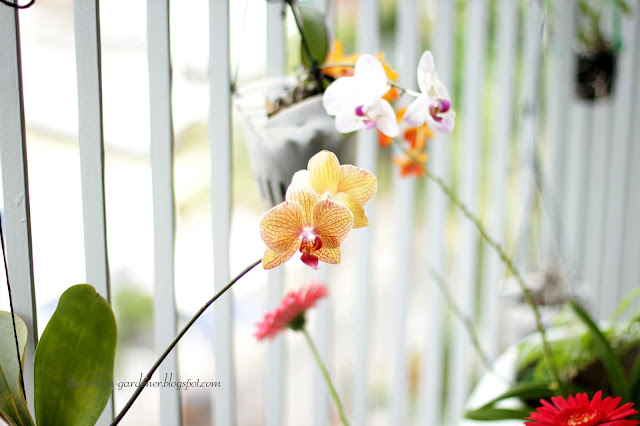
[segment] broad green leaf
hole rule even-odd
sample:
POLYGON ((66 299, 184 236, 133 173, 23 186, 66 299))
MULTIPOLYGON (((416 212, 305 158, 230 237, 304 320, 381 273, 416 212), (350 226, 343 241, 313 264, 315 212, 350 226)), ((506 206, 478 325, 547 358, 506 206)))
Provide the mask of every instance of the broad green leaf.
POLYGON ((112 392, 113 371, 117 336, 115 317, 108 302, 88 284, 80 284, 70 288, 62 294, 57 308, 43 333, 35 354, 35 407, 37 426, 59 425, 72 426, 85 426, 95 424, 106 405, 112 392))
MULTIPOLYGON (((306 41, 312 57, 315 61, 317 65, 324 63, 329 50, 329 36, 323 14, 318 11, 315 7, 305 4, 296 3, 296 7, 298 14, 302 21, 302 32, 306 41)), ((308 68, 312 66, 312 62, 307 54, 307 50, 301 40, 301 56, 304 66, 308 68)))
MULTIPOLYGON (((20 382, 20 375, 18 363, 12 316, 10 312, 0 311, 0 416, 11 425, 35 425, 28 410, 27 405, 22 393, 20 382)), ((23 320, 15 315, 16 333, 18 340, 20 352, 21 362, 23 362, 23 355, 28 333, 27 328, 23 320)))
POLYGON ((481 408, 488 408, 497 402, 509 398, 516 397, 523 400, 532 399, 546 399, 556 394, 549 386, 549 383, 527 383, 525 384, 515 385, 504 393, 484 404, 481 408))
POLYGON ((470 410, 465 413, 465 417, 472 420, 484 421, 516 419, 521 420, 530 415, 532 411, 521 409, 523 410, 488 407, 484 407, 474 410, 470 410))
POLYGON ((627 401, 629 385, 625 375, 623 366, 620 359, 613 350, 607 339, 602 333, 595 323, 583 308, 573 301, 569 304, 578 317, 585 325, 593 338, 595 347, 598 352, 608 374, 609 381, 615 394, 621 397, 627 401))

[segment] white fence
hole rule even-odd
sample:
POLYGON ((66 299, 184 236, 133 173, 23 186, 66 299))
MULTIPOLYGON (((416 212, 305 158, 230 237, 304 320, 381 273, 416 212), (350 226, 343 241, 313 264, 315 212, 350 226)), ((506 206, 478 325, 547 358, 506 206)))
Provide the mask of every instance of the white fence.
MULTIPOLYGON (((492 236, 507 248, 523 271, 552 262, 560 263, 573 282, 586 281, 592 293, 591 302, 601 317, 608 315, 619 300, 640 282, 640 226, 634 213, 640 210, 640 81, 640 1, 632 2, 633 15, 622 18, 617 88, 613 97, 591 103, 576 100, 572 88, 575 1, 555 1, 552 10, 542 11, 539 1, 494 0, 434 1, 398 0, 395 46, 388 51, 406 86, 414 86, 415 67, 421 51, 428 46, 434 53, 442 79, 453 89, 458 68, 463 70, 457 97, 458 125, 452 137, 441 136, 430 142, 429 170, 455 185, 461 200, 483 218, 492 236), (538 228, 530 215, 536 202, 543 205, 538 228), (430 33, 431 46, 421 45, 421 32, 430 33)), ((333 369, 350 418, 355 425, 384 424, 457 425, 477 369, 465 328, 451 318, 432 275, 433 270, 447 279, 457 303, 468 316, 477 319, 486 351, 495 357, 498 346, 500 298, 498 285, 505 272, 497 254, 483 244, 475 227, 460 214, 451 215, 452 207, 438 187, 393 175, 392 200, 376 199, 366 208, 372 227, 354 232, 352 249, 344 255, 345 268, 352 268, 351 280, 331 286, 352 286, 353 300, 334 299, 319 306, 314 332, 322 355, 331 365, 346 356, 348 371, 333 369), (420 373, 416 390, 411 390, 407 379, 416 347, 420 373), (350 311, 348 338, 339 339, 344 323, 335 319, 334 311, 350 311), (381 360, 385 366, 384 397, 376 394, 381 360), (392 259, 391 273, 379 263, 382 258, 392 259)), ((7 254, 16 310, 31 331, 25 364, 28 404, 33 407, 33 356, 38 334, 30 223, 30 204, 26 153, 28 128, 24 115, 19 18, 33 9, 18 12, 0 5, 0 142, 7 254)), ((158 353, 175 336, 177 324, 174 293, 176 216, 174 185, 174 137, 168 1, 147 1, 147 31, 155 270, 155 340, 158 353)), ((109 299, 110 290, 106 232, 100 22, 98 1, 74 2, 77 93, 86 279, 109 299)), ((230 268, 232 129, 229 1, 209 0, 209 53, 216 66, 209 66, 209 126, 213 283, 206 284, 212 293, 226 284, 233 272, 230 268)), ((265 424, 331 424, 331 405, 319 375, 314 376, 308 417, 294 417, 288 412, 304 389, 290 390, 287 381, 287 342, 280 337, 268 346, 260 417, 265 424)), ((247 420, 245 395, 235 387, 237 373, 245 368, 235 360, 232 296, 224 297, 215 304, 212 336, 216 377, 224 386, 211 392, 214 424, 225 425, 247 420)), ((278 76, 285 72, 285 31, 281 2, 266 3, 267 32, 264 44, 256 47, 267 51, 266 76, 278 76)), ((358 0, 357 5, 357 51, 371 53, 380 49, 380 3, 374 0, 358 0)), ((172 425, 181 423, 180 393, 174 388, 160 389, 160 424, 172 425)), ((379 154, 374 133, 362 133, 358 138, 357 165, 376 172, 379 154)), ((287 287, 283 269, 268 273, 267 307, 274 307, 287 287)), ((318 2, 332 26, 341 9, 357 2, 318 2)), ((178 371, 178 359, 175 353, 161 366, 161 374, 178 371)), ((319 277, 332 283, 341 267, 323 269, 319 277)), ((100 422, 107 425, 118 405, 110 403, 100 422)))

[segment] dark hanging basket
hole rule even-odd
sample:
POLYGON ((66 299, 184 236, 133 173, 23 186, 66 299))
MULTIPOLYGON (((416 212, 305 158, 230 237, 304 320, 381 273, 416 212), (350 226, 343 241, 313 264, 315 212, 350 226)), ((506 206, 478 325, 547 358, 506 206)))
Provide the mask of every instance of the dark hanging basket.
POLYGON ((608 96, 613 93, 615 80, 617 60, 617 54, 613 48, 604 48, 599 50, 590 52, 577 53, 576 86, 576 94, 578 98, 592 100, 608 96))
POLYGON ((260 192, 267 204, 272 206, 284 201, 286 191, 295 172, 307 168, 307 163, 312 156, 325 149, 334 152, 342 164, 353 164, 355 160, 356 134, 346 135, 340 134, 335 128, 334 118, 326 114, 322 102, 322 95, 314 95, 296 103, 268 117, 266 109, 266 99, 274 99, 295 82, 290 79, 271 79, 240 89, 235 98, 235 103, 242 119, 251 168, 256 179, 260 192))

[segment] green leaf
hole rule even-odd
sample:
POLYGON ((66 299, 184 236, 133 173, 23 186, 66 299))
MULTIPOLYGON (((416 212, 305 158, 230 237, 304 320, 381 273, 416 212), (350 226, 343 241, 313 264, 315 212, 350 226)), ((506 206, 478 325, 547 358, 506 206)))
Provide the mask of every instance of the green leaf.
POLYGON ((623 14, 627 15, 631 14, 631 9, 629 5, 623 0, 618 0, 617 5, 618 3, 618 6, 621 10, 623 14))
POLYGON ((637 357, 632 368, 630 376, 630 383, 629 400, 633 401, 637 401, 640 396, 640 357, 637 357))
MULTIPOLYGON (((301 19, 302 23, 302 32, 312 57, 315 61, 317 65, 324 63, 329 50, 329 36, 323 14, 319 12, 316 8, 310 5, 296 3, 295 7, 298 15, 301 19)), ((301 58, 305 67, 310 68, 312 64, 305 47, 301 40, 301 58)))
MULTIPOLYGON (((21 391, 20 378, 12 316, 10 312, 0 311, 0 416, 11 425, 35 425, 28 410, 26 402, 21 391)), ((23 320, 16 315, 15 317, 16 333, 18 340, 20 352, 21 362, 23 362, 23 355, 28 333, 27 328, 23 320)))
POLYGON ((531 410, 523 410, 488 407, 485 407, 474 410, 470 410, 465 413, 465 417, 472 420, 484 421, 501 420, 506 420, 513 419, 522 420, 531 414, 531 410))
POLYGON ((74 426, 95 424, 106 405, 112 392, 113 373, 117 334, 115 317, 108 302, 88 284, 80 284, 70 288, 62 294, 57 308, 44 331, 35 355, 35 411, 38 426, 59 425, 74 426))
POLYGON ((627 401, 629 385, 625 377, 624 369, 620 359, 613 350, 608 340, 602 333, 595 323, 583 308, 573 301, 569 304, 580 320, 585 324, 593 339, 595 348, 598 352, 608 374, 608 378, 613 390, 616 395, 620 396, 627 401))
POLYGON ((527 383, 525 384, 519 384, 514 386, 504 393, 484 404, 481 408, 488 408, 497 402, 509 398, 516 397, 523 400, 530 399, 546 399, 556 394, 550 387, 550 383, 527 383))

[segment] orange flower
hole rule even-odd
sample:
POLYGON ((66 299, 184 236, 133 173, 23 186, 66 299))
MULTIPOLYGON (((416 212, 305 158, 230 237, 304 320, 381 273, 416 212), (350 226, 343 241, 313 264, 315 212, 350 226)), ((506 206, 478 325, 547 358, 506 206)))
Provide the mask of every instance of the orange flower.
MULTIPOLYGON (((409 144, 410 148, 418 151, 422 150, 426 147, 427 139, 432 138, 435 134, 425 123, 418 127, 414 127, 402 128, 404 123, 403 119, 406 107, 399 108, 396 113, 396 117, 398 122, 401 126, 401 131, 403 135, 403 139, 409 144)), ((392 143, 394 138, 391 138, 379 132, 378 142, 381 147, 388 147, 392 143)))
POLYGON ((401 157, 393 157, 392 162, 400 167, 400 175, 403 177, 413 176, 418 177, 424 175, 424 169, 427 159, 427 154, 424 152, 419 152, 413 150, 409 151, 409 155, 405 154, 401 157))
POLYGON ((308 170, 301 170, 295 174, 290 187, 311 189, 322 198, 334 200, 346 206, 351 212, 354 218, 353 228, 358 228, 368 226, 368 220, 364 211, 364 206, 375 194, 377 190, 377 178, 370 172, 352 165, 340 165, 339 161, 335 154, 325 150, 313 156, 308 163, 308 170))
POLYGON ((267 247, 263 257, 263 269, 270 269, 280 265, 288 260, 298 251, 302 252, 301 261, 317 270, 319 260, 328 263, 336 264, 340 262, 340 255, 339 246, 352 228, 354 220, 352 214, 348 208, 337 202, 329 199, 320 200, 318 196, 311 191, 291 185, 287 192, 286 201, 274 207, 262 217, 260 226, 261 236, 267 247))
MULTIPOLYGON (((343 46, 340 40, 333 40, 332 47, 327 56, 325 64, 354 64, 360 55, 356 53, 349 55, 344 55, 344 51, 343 46)), ((353 66, 337 66, 325 68, 321 71, 325 74, 336 78, 353 75, 353 66)))

